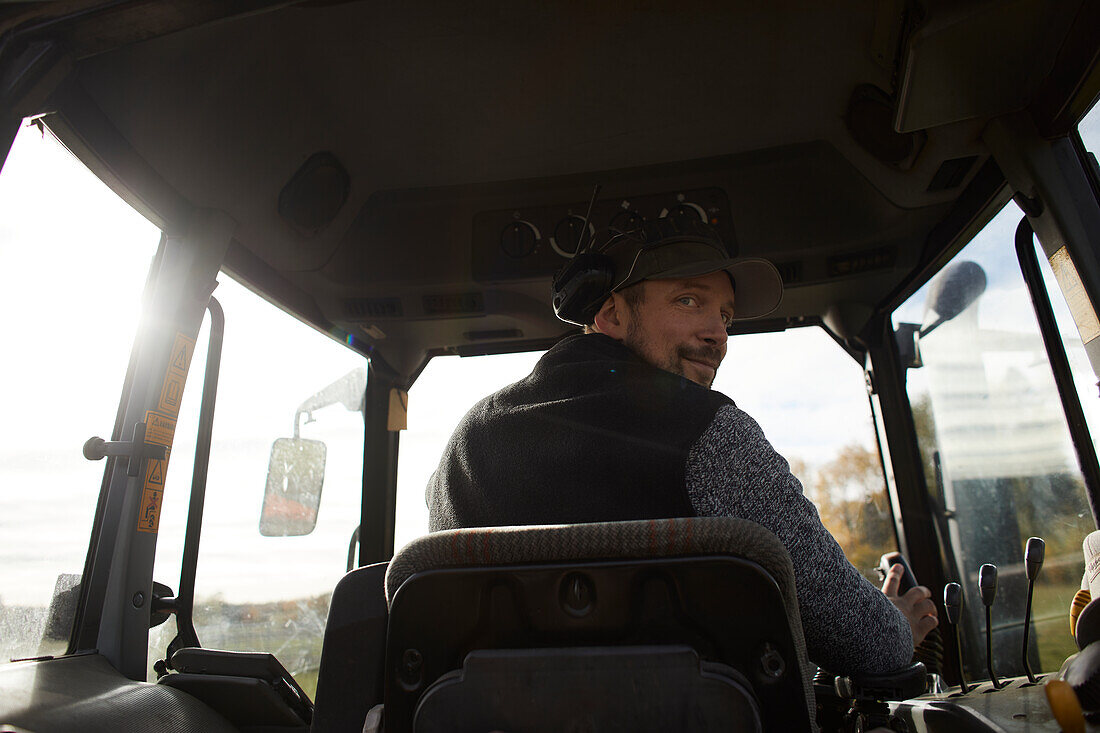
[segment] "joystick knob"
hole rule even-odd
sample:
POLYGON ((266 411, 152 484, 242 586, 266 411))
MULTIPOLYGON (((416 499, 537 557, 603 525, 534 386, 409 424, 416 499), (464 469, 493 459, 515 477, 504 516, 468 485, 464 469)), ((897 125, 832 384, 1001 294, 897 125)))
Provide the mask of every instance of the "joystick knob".
POLYGON ((954 581, 946 585, 944 589, 944 604, 947 622, 953 631, 957 656, 957 661, 960 678, 960 692, 965 695, 970 689, 966 681, 965 676, 963 659, 957 624, 961 616, 961 610, 963 599, 961 586, 954 581))
POLYGON ((996 596, 997 578, 997 566, 990 564, 984 564, 979 568, 978 581, 978 586, 981 599, 985 609, 987 666, 991 683, 995 689, 1000 689, 1005 685, 998 678, 994 670, 993 661, 991 608, 996 596))
POLYGON ((1045 544, 1044 540, 1038 537, 1030 537, 1027 542, 1025 550, 1025 564, 1027 577, 1031 582, 1036 579, 1043 564, 1045 556, 1045 544))
POLYGON ((961 586, 957 583, 952 582, 947 584, 944 589, 944 605, 948 624, 954 625, 958 623, 962 602, 962 591, 961 586))
POLYGON ((982 565, 979 570, 978 581, 979 590, 981 599, 984 606, 991 607, 995 599, 997 586, 997 577, 998 571, 996 566, 988 563, 982 565))
POLYGON ((1024 669, 1031 684, 1037 683, 1038 678, 1032 670, 1028 656, 1034 585, 1043 564, 1045 553, 1045 541, 1038 537, 1030 537, 1025 546, 1024 561, 1028 583, 1027 600, 1024 617, 1022 659, 1024 669))

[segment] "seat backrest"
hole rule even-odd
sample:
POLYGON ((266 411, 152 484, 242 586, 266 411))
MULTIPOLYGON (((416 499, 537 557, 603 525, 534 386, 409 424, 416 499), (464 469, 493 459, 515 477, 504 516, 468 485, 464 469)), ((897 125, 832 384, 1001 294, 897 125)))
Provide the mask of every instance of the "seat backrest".
MULTIPOLYGON (((661 729, 660 716, 674 716, 676 729, 688 729, 692 714, 700 721, 719 710, 736 710, 750 730, 814 730, 814 701, 790 558, 776 537, 758 524, 734 518, 712 517, 532 527, 500 527, 437 532, 412 541, 392 559, 385 580, 390 612, 385 671, 385 731, 434 730, 432 721, 448 719, 455 730, 487 725, 499 729, 549 730, 581 720, 620 719, 625 711, 645 711, 646 729, 661 729), (635 698, 631 706, 622 706, 624 690, 635 698), (525 696, 523 704, 509 705, 509 696, 525 696), (578 679, 589 679, 588 687, 577 687, 578 679)), ((599 726, 596 730, 640 729, 634 725, 599 726)))
POLYGON ((387 563, 381 563, 358 568, 345 575, 334 589, 325 630, 310 733, 360 733, 368 710, 382 701, 383 688, 382 681, 388 606, 384 593, 384 581, 387 563))

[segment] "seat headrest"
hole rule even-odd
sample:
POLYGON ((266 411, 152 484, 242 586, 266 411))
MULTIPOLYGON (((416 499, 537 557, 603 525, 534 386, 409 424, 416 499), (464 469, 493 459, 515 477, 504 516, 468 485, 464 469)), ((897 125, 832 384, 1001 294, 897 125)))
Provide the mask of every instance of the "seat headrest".
POLYGON ((798 606, 794 593, 793 567, 786 549, 774 534, 757 523, 732 517, 695 517, 686 518, 579 524, 475 528, 440 531, 417 538, 398 551, 390 563, 385 582, 386 601, 391 603, 398 587, 413 574, 431 568, 666 557, 711 554, 727 554, 756 562, 771 574, 784 590, 784 600, 796 614, 798 606))

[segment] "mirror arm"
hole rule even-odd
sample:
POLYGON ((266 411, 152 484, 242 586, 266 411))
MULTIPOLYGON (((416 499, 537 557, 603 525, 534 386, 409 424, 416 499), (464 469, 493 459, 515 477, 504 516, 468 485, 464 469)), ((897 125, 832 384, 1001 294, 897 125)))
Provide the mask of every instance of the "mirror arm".
POLYGON ((924 366, 920 356, 919 342, 922 332, 919 324, 909 323, 899 323, 894 333, 901 364, 904 369, 919 368, 924 366))
POLYGON ((918 339, 929 334, 941 325, 951 319, 939 317, 932 323, 925 327, 918 330, 917 335, 918 339))
POLYGON ((301 403, 297 408, 294 419, 294 438, 300 437, 299 430, 300 419, 303 414, 307 415, 306 424, 313 422, 312 411, 336 404, 342 404, 347 411, 360 412, 364 410, 367 375, 365 368, 356 368, 325 387, 301 403))
POLYGON ((209 463, 214 411, 219 376, 224 326, 224 313, 218 301, 211 296, 207 308, 211 318, 206 365, 201 403, 189 507, 185 535, 179 587, 175 600, 177 635, 169 645, 167 657, 178 648, 200 646, 193 622, 194 590, 209 463))

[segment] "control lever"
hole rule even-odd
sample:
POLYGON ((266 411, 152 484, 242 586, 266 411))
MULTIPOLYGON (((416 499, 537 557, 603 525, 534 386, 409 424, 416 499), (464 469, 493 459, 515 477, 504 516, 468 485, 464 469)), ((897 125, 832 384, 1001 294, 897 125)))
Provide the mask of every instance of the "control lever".
POLYGON ((1028 590, 1024 621, 1022 658, 1024 668, 1030 683, 1034 684, 1039 680, 1031 669, 1028 657, 1028 647, 1032 607, 1034 583, 1041 569, 1045 555, 1045 541, 1038 537, 1030 537, 1026 543, 1024 560, 1028 582, 1028 590))
MULTIPOLYGON (((941 633, 938 627, 931 630, 920 644, 916 645, 914 652, 914 661, 923 663, 929 673, 935 675, 938 681, 943 671, 943 661, 944 647, 941 633)), ((910 589, 919 585, 913 572, 904 555, 898 552, 891 552, 882 555, 877 569, 880 579, 884 580, 891 567, 896 564, 902 565, 902 576, 899 582, 898 595, 903 595, 910 589)))
POLYGON ((951 625, 954 635, 955 645, 958 656, 958 665, 960 676, 960 691, 964 694, 968 693, 970 689, 965 678, 960 640, 957 625, 961 617, 962 597, 962 589, 959 583, 952 582, 947 584, 944 589, 944 604, 947 622, 951 625))
POLYGON ((978 581, 978 586, 981 599, 985 607, 986 627, 987 664, 991 683, 995 689, 1000 689, 1005 686, 996 676, 993 663, 991 615, 991 608, 995 598, 997 583, 997 566, 988 563, 982 565, 979 570, 978 581))
POLYGON ((840 698, 852 701, 852 705, 846 716, 847 730, 892 729, 888 701, 906 700, 923 694, 927 691, 928 673, 923 663, 915 662, 907 666, 887 673, 854 675, 835 678, 834 689, 840 698))
POLYGON ((880 578, 884 580, 887 573, 894 564, 900 564, 902 567, 902 577, 899 582, 898 595, 902 595, 912 588, 919 585, 905 557, 900 552, 892 552, 881 555, 879 567, 877 568, 880 578))

